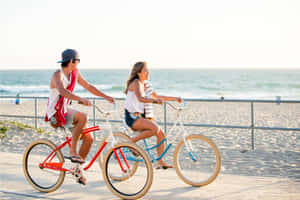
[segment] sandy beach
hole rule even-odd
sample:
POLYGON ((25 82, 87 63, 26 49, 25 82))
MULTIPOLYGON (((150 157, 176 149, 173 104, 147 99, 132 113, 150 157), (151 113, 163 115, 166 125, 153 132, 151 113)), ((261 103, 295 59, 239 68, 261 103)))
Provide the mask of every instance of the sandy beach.
MULTIPOLYGON (((255 149, 251 150, 251 130, 243 129, 205 128, 193 127, 185 127, 189 133, 205 135, 213 140, 218 147, 222 158, 222 167, 218 178, 211 184, 205 187, 191 189, 177 177, 175 171, 170 170, 173 184, 164 188, 163 181, 159 181, 156 174, 154 184, 144 199, 167 199, 168 194, 178 186, 186 195, 182 196, 178 195, 178 199, 293 199, 300 199, 300 133, 296 131, 255 130, 255 149), (231 192, 226 188, 233 188, 232 195, 223 195, 227 192, 231 192), (247 188, 242 188, 242 184, 248 184, 247 188), (280 195, 276 189, 280 188, 280 195), (159 190, 159 184, 163 189, 159 190), (265 196, 262 194, 270 194, 265 196)), ((249 126, 251 121, 250 108, 250 103, 208 102, 187 102, 187 108, 184 113, 184 123, 190 123, 245 126, 249 126)), ((254 103, 254 116, 255 126, 260 126, 300 128, 300 105, 294 104, 277 104, 254 103)), ((21 156, 27 145, 38 138, 45 138, 58 143, 65 136, 61 133, 56 132, 40 118, 38 122, 38 128, 43 128, 48 134, 38 132, 29 128, 22 129, 12 128, 7 131, 7 136, 0 140, 0 147, 1 157, 5 157, 11 153, 21 156)), ((29 115, 34 116, 34 101, 22 100, 20 105, 12 104, 8 101, 0 101, 0 115, 29 115)), ((34 120, 22 118, 8 118, 0 117, 0 121, 16 121, 34 126, 34 120)), ((123 101, 117 101, 118 112, 112 115, 111 119, 120 120, 122 116, 123 101)), ((44 116, 47 100, 38 100, 38 116, 44 116)), ((74 108, 88 113, 90 119, 94 118, 92 108, 74 104, 74 108)), ((156 120, 163 121, 163 106, 155 105, 156 120)), ((4 174, 5 168, 1 176, 1 190, 13 191, 13 188, 4 187, 3 181, 9 181, 9 176, 4 174)), ((167 113, 167 122, 173 122, 175 118, 175 112, 168 106, 167 113)), ((114 108, 104 101, 97 101, 97 104, 109 111, 114 108)), ((166 161, 172 163, 174 147, 166 156, 166 161)), ((20 191, 32 193, 36 193, 30 186, 25 184, 26 189, 20 191)), ((114 132, 121 129, 121 123, 113 123, 114 132)), ((13 164, 12 169, 21 171, 22 167, 19 161, 17 165, 13 164)), ((98 132, 95 143, 99 143, 104 134, 98 132)), ((96 118, 102 118, 101 114, 96 113, 96 118)), ((91 151, 96 151, 96 144, 91 151)), ((164 172, 157 170, 155 174, 164 172)), ((8 197, 9 193, 1 193, 8 197)), ((18 178, 25 182, 25 178, 18 178)), ((2 161, 1 168, 5 165, 2 161)), ((92 126, 93 122, 88 123, 92 126)))

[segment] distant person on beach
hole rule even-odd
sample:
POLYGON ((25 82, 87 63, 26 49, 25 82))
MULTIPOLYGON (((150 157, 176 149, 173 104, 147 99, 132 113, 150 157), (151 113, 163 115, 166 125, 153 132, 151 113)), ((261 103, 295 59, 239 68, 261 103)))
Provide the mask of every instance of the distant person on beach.
POLYGON ((16 98, 15 104, 18 105, 20 104, 20 93, 17 93, 16 98))
MULTIPOLYGON (((127 125, 135 131, 142 131, 136 136, 131 138, 131 142, 136 142, 142 139, 144 139, 155 135, 157 138, 157 145, 165 138, 165 134, 162 130, 152 119, 153 115, 150 114, 149 118, 145 118, 145 105, 149 103, 160 104, 164 101, 176 101, 181 102, 181 98, 177 97, 163 96, 159 95, 153 90, 151 84, 149 87, 149 82, 147 82, 149 77, 149 71, 146 62, 137 62, 133 67, 128 80, 126 84, 125 95, 126 93, 125 106, 125 120, 127 125), (152 93, 152 96, 146 97, 145 94, 145 89, 150 87, 150 91, 147 91, 147 94, 152 93)), ((158 162, 160 168, 166 169, 168 168, 172 168, 173 166, 166 163, 161 158, 158 162)), ((157 148, 158 157, 163 153, 164 147, 164 143, 160 144, 157 148)), ((152 111, 147 106, 148 111, 152 111)))
MULTIPOLYGON (((108 101, 111 103, 115 102, 113 98, 104 94, 95 87, 83 79, 76 66, 80 63, 79 55, 77 51, 72 49, 67 49, 62 52, 62 60, 57 63, 61 63, 61 69, 57 70, 52 76, 50 86, 50 91, 46 114, 45 121, 50 121, 51 125, 56 128, 59 127, 69 127, 74 126, 72 137, 72 141, 70 151, 70 158, 72 162, 83 164, 90 150, 93 140, 92 135, 88 134, 81 136, 83 130, 88 122, 87 114, 78 111, 69 107, 70 100, 75 100, 82 104, 87 106, 91 106, 92 104, 89 100, 78 96, 73 93, 77 81, 83 88, 84 88, 93 94, 100 97, 104 97, 108 101), (80 138, 82 140, 82 144, 80 148, 79 153, 77 153, 77 145, 80 138)), ((86 184, 86 180, 83 176, 81 180, 78 181, 81 183, 86 184)))

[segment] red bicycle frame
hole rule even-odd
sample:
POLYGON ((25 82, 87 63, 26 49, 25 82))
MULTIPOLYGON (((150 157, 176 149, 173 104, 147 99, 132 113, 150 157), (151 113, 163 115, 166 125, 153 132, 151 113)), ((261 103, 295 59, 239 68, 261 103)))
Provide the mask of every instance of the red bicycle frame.
MULTIPOLYGON (((42 168, 46 168, 59 171, 70 171, 67 169, 63 168, 63 162, 52 162, 53 159, 56 155, 56 151, 62 149, 67 143, 70 149, 71 145, 71 143, 72 137, 68 137, 67 135, 66 140, 66 141, 61 144, 52 151, 43 162, 38 165, 42 168)), ((89 169, 100 154, 107 144, 107 143, 108 142, 104 141, 103 145, 100 147, 95 155, 88 165, 84 168, 85 171, 89 169)), ((87 128, 83 130, 82 135, 88 134, 88 133, 100 130, 100 126, 97 126, 93 127, 87 128)), ((115 149, 113 147, 113 151, 116 157, 122 171, 125 172, 127 172, 126 171, 123 166, 119 156, 115 149)), ((120 153, 124 161, 127 168, 130 168, 128 163, 121 149, 120 148, 120 153)))

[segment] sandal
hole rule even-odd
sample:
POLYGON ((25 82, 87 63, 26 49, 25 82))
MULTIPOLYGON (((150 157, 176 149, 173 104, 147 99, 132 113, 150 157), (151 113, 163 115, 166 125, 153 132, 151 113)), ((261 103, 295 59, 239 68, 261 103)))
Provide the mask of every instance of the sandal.
POLYGON ((87 181, 85 177, 81 176, 78 180, 77 182, 80 184, 85 185, 86 185, 87 181))
POLYGON ((158 169, 162 169, 167 170, 165 169, 173 168, 173 166, 171 165, 160 165, 160 164, 155 168, 158 169))
POLYGON ((66 159, 70 159, 72 163, 77 163, 82 164, 86 162, 78 156, 71 156, 69 157, 65 157, 66 159))

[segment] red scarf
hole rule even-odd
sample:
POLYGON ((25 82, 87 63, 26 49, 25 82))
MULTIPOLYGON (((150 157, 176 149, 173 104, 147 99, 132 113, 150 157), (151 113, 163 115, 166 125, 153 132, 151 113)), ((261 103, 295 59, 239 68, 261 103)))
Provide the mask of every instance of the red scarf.
MULTIPOLYGON (((65 116, 68 114, 67 111, 64 110, 64 97, 60 95, 58 100, 54 108, 55 108, 56 112, 54 117, 56 118, 57 124, 55 125, 59 126, 62 126, 66 124, 65 116)), ((65 88, 71 92, 73 92, 74 89, 76 84, 78 72, 78 70, 73 70, 72 72, 71 79, 71 83, 65 88)), ((50 121, 46 113, 45 120, 46 122, 50 121)), ((67 104, 69 103, 70 99, 67 99, 67 104)))

